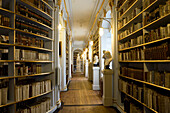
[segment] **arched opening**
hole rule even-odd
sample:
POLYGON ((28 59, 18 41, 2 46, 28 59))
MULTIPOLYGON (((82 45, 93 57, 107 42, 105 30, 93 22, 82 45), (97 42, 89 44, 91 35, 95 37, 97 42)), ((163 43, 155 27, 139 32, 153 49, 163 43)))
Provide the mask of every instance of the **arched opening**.
POLYGON ((76 72, 81 72, 82 70, 82 64, 83 66, 82 61, 81 55, 83 51, 79 49, 75 49, 77 50, 74 50, 73 55, 73 70, 74 74, 76 72), (78 57, 79 57, 79 58, 78 59, 78 57), (80 62, 77 62, 78 61, 80 62))
MULTIPOLYGON (((104 53, 102 52, 105 51, 110 51, 110 53, 112 53, 111 44, 111 23, 110 25, 111 21, 111 10, 110 10, 108 11, 107 11, 105 19, 102 20, 102 25, 104 33, 103 34, 100 38, 100 45, 101 43, 100 48, 100 66, 101 72, 104 68, 104 59, 102 57, 104 53)), ((102 78, 103 75, 100 71, 100 75, 102 78)), ((110 69, 112 69, 112 64, 110 64, 110 69)))

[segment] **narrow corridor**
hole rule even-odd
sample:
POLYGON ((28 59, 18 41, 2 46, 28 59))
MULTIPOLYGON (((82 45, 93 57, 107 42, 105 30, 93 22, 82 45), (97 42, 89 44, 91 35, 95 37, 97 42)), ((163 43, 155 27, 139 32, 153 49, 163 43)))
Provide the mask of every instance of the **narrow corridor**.
POLYGON ((72 79, 69 85, 68 90, 67 92, 61 92, 61 99, 64 104, 59 113, 117 113, 117 112, 114 108, 110 107, 104 107, 102 104, 102 99, 99 94, 99 91, 93 91, 92 88, 92 83, 87 80, 83 75, 76 73, 78 74, 74 74, 72 79))

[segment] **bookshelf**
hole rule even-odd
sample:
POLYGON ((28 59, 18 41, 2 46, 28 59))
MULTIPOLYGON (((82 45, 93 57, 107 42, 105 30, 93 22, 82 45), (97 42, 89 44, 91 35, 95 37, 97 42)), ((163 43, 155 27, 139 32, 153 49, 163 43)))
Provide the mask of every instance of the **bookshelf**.
POLYGON ((96 55, 99 57, 99 32, 98 31, 100 30, 97 29, 93 37, 93 58, 95 54, 96 55))
POLYGON ((69 80, 68 75, 69 77, 69 36, 67 32, 66 33, 66 82, 67 84, 69 80))
POLYGON ((54 17, 53 10, 54 4, 52 1, 44 0, 37 0, 35 3, 31 0, 0 0, 0 19, 1 17, 0 28, 1 31, 0 36, 0 82, 0 112, 8 113, 23 112, 27 110, 35 108, 35 106, 40 108, 41 112, 48 112, 53 107, 52 103, 53 103, 53 94, 54 89, 52 85, 53 83, 52 77, 54 73, 53 70, 53 39, 54 41, 53 31, 54 27, 53 22, 53 15, 54 17), (43 110, 43 106, 47 106, 43 110))
POLYGON ((170 53, 169 49, 170 45, 169 46, 170 36, 170 11, 169 9, 170 1, 168 0, 124 0, 118 0, 117 10, 118 30, 118 38, 119 64, 120 68, 119 73, 119 89, 121 93, 121 102, 124 103, 124 108, 125 112, 129 112, 133 111, 140 112, 156 112, 154 113, 163 112, 169 112, 167 108, 169 105, 170 100, 169 99, 170 95, 169 94, 170 88, 169 86, 170 76, 168 67, 170 66, 170 53))

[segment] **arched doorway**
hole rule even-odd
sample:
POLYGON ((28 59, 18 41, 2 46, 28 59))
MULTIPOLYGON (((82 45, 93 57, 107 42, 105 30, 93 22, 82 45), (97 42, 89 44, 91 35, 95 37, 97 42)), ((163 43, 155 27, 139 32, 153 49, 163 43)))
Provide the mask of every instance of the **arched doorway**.
MULTIPOLYGON (((73 51, 73 71, 74 73, 77 72, 77 59, 78 53, 80 57, 83 51, 79 49, 77 49, 73 51)), ((80 59, 82 62, 81 56, 80 59)), ((82 63, 80 64, 82 65, 82 63)), ((81 67, 82 67, 83 66, 81 66, 81 67)))

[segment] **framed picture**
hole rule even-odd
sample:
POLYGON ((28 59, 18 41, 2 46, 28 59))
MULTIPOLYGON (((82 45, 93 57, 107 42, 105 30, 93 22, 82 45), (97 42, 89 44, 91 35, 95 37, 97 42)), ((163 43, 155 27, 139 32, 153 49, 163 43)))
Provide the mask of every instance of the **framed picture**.
POLYGON ((59 41, 59 57, 62 57, 62 41, 59 41))

